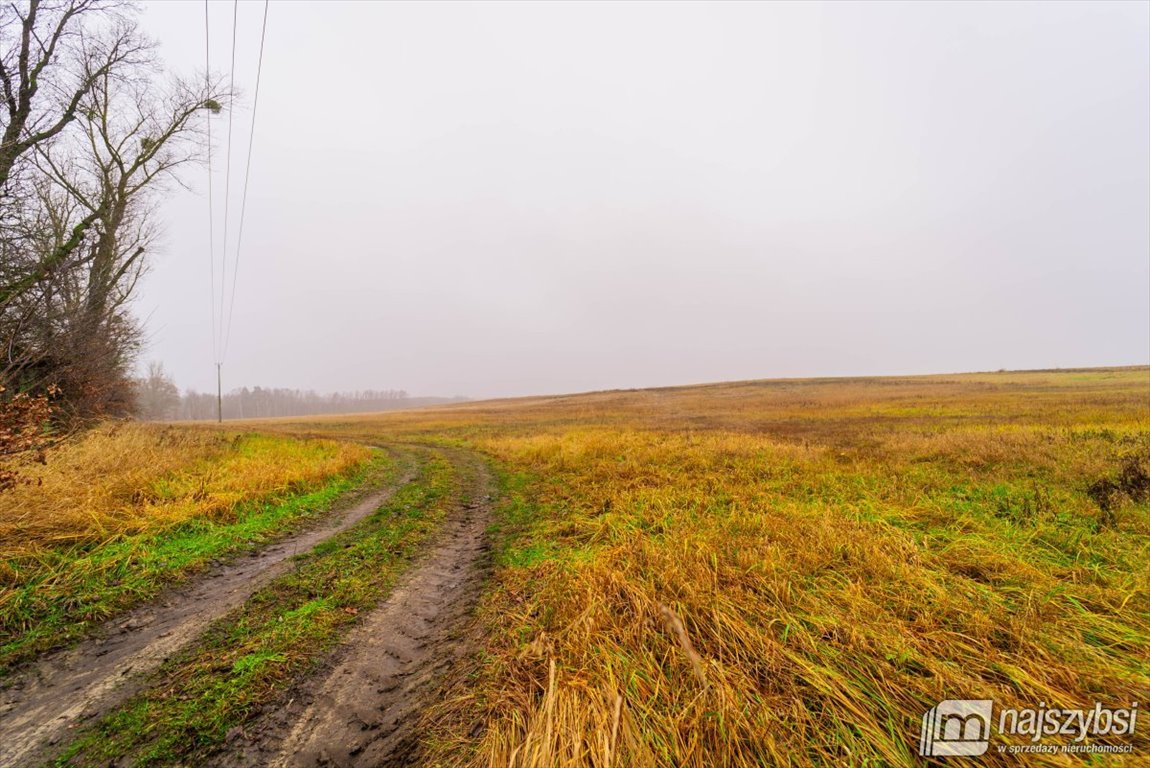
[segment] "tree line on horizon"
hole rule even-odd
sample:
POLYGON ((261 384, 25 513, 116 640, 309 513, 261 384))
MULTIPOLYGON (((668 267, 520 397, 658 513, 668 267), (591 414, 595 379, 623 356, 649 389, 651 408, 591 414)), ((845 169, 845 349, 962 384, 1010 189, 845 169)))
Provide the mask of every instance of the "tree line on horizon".
MULTIPOLYGON (((463 397, 449 398, 410 397, 403 389, 369 390, 329 393, 287 388, 245 387, 226 392, 222 397, 223 419, 243 419, 285 417, 394 410, 432 404, 464 401, 463 397)), ((160 364, 152 362, 146 375, 134 381, 136 415, 143 420, 158 421, 214 420, 218 417, 217 395, 189 389, 182 393, 160 364)))
MULTIPOLYGON (((245 386, 227 393, 222 396, 223 418, 228 419, 262 418, 392 410, 407 407, 408 394, 401 390, 367 391, 324 394, 309 390, 255 387, 249 388, 245 386)), ((190 388, 180 396, 176 408, 168 410, 169 416, 158 420, 209 420, 217 418, 217 396, 213 393, 203 393, 190 388)), ((146 417, 145 412, 141 411, 141 417, 146 417)))

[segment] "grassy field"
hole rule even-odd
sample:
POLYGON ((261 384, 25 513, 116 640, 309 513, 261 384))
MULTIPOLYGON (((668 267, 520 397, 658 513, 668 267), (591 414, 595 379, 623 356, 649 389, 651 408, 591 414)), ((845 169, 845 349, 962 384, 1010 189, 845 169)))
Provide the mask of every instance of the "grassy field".
MULTIPOLYGON (((1135 368, 847 380, 769 381, 492 402, 428 411, 266 423, 261 428, 335 437, 455 440, 489 454, 506 473, 496 571, 479 612, 486 638, 483 653, 424 721, 433 763, 502 766, 915 765, 920 716, 947 698, 993 698, 999 706, 1085 708, 1150 702, 1150 369, 1135 368)), ((1150 730, 1143 725, 1134 737, 1137 752, 1150 754, 1150 730)), ((1017 764, 1021 758, 991 751, 983 764, 1017 764)), ((1038 761, 1081 765, 1083 758, 1047 756, 1038 761)), ((1122 764, 1123 756, 1095 756, 1090 764, 1122 764)))
POLYGON ((299 440, 281 436, 149 425, 112 424, 93 431, 53 451, 46 464, 25 472, 28 482, 0 495, 0 672, 44 650, 81 636, 102 620, 148 598, 214 560, 253 547, 327 510, 339 495, 358 484, 365 472, 382 461, 362 446, 325 440, 299 440))
MULTIPOLYGON (((489 457, 500 478, 493 571, 476 615, 479 652, 448 678, 447 688, 418 724, 427 765, 451 766, 916 766, 920 717, 940 700, 990 698, 1000 707, 1150 707, 1150 368, 897 378, 771 381, 486 402, 429 410, 253 423, 236 428, 109 427, 68 448, 42 469, 42 483, 0 498, 0 607, 8 664, 69 637, 69 621, 94 619, 156 593, 158 587, 217 554, 257 545, 264 537, 324 508, 372 466, 369 451, 345 440, 431 445, 418 477, 380 511, 314 551, 292 572, 264 588, 161 669, 153 685, 82 733, 68 751, 71 764, 194 764, 270 705, 380 599, 433 531, 459 489, 436 444, 474 449, 489 457)), ((1132 738, 1101 737, 1099 744, 1132 741, 1136 755, 1022 756, 990 750, 979 764, 1137 765, 1150 754, 1150 730, 1143 721, 1132 738)))

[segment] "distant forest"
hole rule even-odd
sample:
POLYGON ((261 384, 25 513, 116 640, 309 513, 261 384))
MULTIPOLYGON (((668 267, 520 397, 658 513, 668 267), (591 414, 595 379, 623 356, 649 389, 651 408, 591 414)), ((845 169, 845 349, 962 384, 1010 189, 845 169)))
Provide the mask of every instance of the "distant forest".
MULTIPOLYGON (((283 388, 266 388, 258 386, 251 388, 245 387, 225 393, 222 398, 223 419, 242 419, 383 411, 466 401, 465 397, 410 397, 405 390, 370 390, 327 394, 283 388)), ((217 418, 217 397, 215 393, 202 393, 189 389, 182 394, 160 365, 154 364, 149 368, 148 375, 135 381, 136 407, 141 419, 158 421, 213 420, 217 418)))
MULTIPOLYGON (((404 390, 391 390, 322 394, 312 391, 257 387, 249 389, 245 387, 225 394, 222 399, 223 419, 237 419, 383 411, 462 401, 467 398, 410 397, 404 390)), ((188 390, 181 398, 170 420, 204 420, 217 418, 217 395, 188 390)))

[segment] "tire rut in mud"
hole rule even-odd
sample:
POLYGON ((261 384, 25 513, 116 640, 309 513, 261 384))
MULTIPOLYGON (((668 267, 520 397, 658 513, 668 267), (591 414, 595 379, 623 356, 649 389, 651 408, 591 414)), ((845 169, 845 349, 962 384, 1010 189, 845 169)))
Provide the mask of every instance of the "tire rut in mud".
POLYGON ((274 708, 243 733, 237 734, 213 763, 226 768, 245 766, 344 766, 353 767, 413 765, 418 758, 419 734, 414 730, 420 712, 435 696, 443 673, 470 651, 464 632, 488 572, 490 550, 487 535, 494 486, 488 468, 479 458, 461 451, 443 451, 464 476, 463 494, 429 545, 388 597, 351 633, 318 673, 296 685, 286 706, 274 708))
POLYGON ((0 683, 0 768, 42 764, 67 742, 77 726, 111 710, 141 688, 148 673, 159 667, 164 661, 196 638, 210 623, 243 603, 251 594, 290 568, 292 557, 351 527, 384 504, 397 490, 415 478, 417 460, 411 451, 397 452, 398 478, 385 487, 370 493, 311 528, 276 541, 253 554, 219 565, 154 600, 110 621, 77 646, 49 654, 13 673, 0 683))

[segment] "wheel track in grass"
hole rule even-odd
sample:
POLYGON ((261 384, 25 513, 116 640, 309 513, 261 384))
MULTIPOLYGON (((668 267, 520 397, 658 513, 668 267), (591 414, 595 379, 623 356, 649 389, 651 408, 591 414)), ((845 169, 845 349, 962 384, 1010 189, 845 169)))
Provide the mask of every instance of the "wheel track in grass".
POLYGON ((467 630, 490 566, 488 531, 495 485, 485 462, 473 453, 452 449, 437 449, 454 464, 464 480, 461 496, 421 555, 374 611, 340 645, 316 673, 292 687, 287 705, 271 707, 259 720, 234 737, 212 763, 219 768, 325 766, 359 768, 418 764, 419 734, 415 729, 420 711, 435 698, 444 673, 473 649, 467 630))
POLYGON ((320 523, 272 543, 252 555, 223 563, 153 600, 105 623, 88 638, 72 648, 50 653, 12 673, 0 685, 0 768, 42 764, 69 740, 74 729, 120 705, 144 685, 146 677, 172 655, 193 641, 210 623, 243 603, 248 597, 291 567, 291 558, 350 528, 387 502, 396 491, 414 479, 419 461, 412 449, 394 451, 400 466, 396 479, 342 509, 326 516, 320 523))

